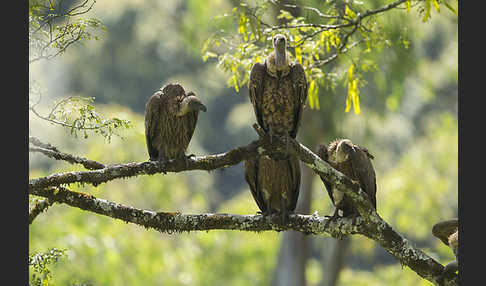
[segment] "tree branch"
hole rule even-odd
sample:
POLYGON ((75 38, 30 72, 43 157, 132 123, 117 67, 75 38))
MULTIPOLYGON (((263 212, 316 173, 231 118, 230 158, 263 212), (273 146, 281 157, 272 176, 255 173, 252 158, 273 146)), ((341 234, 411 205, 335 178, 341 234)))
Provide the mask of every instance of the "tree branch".
POLYGON ((93 170, 102 169, 106 167, 104 164, 91 160, 85 158, 79 157, 69 154, 51 150, 40 147, 29 147, 29 151, 32 152, 38 152, 43 154, 47 156, 48 157, 53 158, 57 160, 63 160, 68 162, 72 164, 79 164, 83 165, 86 169, 93 170))
POLYGON ((56 147, 48 143, 44 143, 40 141, 37 137, 31 136, 29 136, 29 142, 34 145, 46 149, 56 152, 60 152, 56 147))
POLYGON ((107 216, 165 233, 217 230, 263 231, 277 231, 294 230, 309 234, 322 234, 341 235, 361 233, 363 219, 341 219, 330 222, 324 231, 323 227, 328 218, 315 215, 291 215, 288 225, 282 225, 279 217, 275 216, 223 214, 184 214, 177 212, 158 212, 140 209, 108 201, 83 193, 71 191, 63 187, 49 188, 29 191, 30 194, 45 197, 50 201, 62 203, 88 211, 107 216))
MULTIPOLYGON (((361 234, 377 242, 403 265, 408 266, 420 276, 439 286, 438 279, 444 268, 442 265, 414 246, 380 217, 359 185, 332 167, 299 142, 289 137, 270 137, 255 123, 253 127, 261 138, 246 146, 235 148, 225 153, 191 158, 176 159, 165 162, 153 162, 131 163, 106 167, 100 170, 54 174, 46 177, 29 180, 29 194, 46 197, 50 200, 63 203, 100 214, 120 219, 164 232, 221 229, 227 229, 253 231, 276 230, 295 230, 310 234, 321 234, 325 231, 335 237, 340 237, 344 234, 361 234), (90 183, 95 185, 118 178, 149 174, 195 170, 211 170, 237 164, 243 160, 259 155, 271 156, 284 153, 295 156, 317 173, 325 177, 338 189, 348 196, 361 215, 356 221, 342 220, 331 221, 329 229, 323 230, 324 223, 327 219, 312 216, 292 215, 289 225, 282 225, 271 217, 218 214, 185 215, 178 213, 165 213, 141 210, 96 198, 90 195, 70 191, 59 185, 74 183, 90 183)), ((459 285, 456 273, 447 276, 444 285, 459 285)))
POLYGON ((137 163, 128 163, 108 166, 100 170, 71 172, 59 173, 44 177, 29 180, 29 190, 34 189, 43 189, 43 188, 75 183, 88 183, 96 186, 102 183, 116 179, 142 175, 150 175, 158 173, 177 172, 192 170, 206 170, 208 171, 235 165, 246 159, 253 157, 259 154, 258 147, 258 141, 254 141, 246 146, 235 148, 225 153, 211 155, 172 159, 164 162, 160 161, 149 161, 137 163))
POLYGON ((44 211, 53 204, 54 204, 54 201, 50 201, 49 199, 45 199, 43 200, 39 200, 35 202, 33 207, 29 210, 29 224, 32 224, 33 220, 41 213, 44 211))

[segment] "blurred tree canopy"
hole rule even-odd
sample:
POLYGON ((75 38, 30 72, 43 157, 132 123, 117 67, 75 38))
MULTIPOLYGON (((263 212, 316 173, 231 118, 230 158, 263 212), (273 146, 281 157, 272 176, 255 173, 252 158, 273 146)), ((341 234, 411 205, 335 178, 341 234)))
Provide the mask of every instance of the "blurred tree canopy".
MULTIPOLYGON (((345 137, 369 149, 375 156, 378 213, 416 245, 441 262, 453 260, 453 253, 430 233, 432 225, 439 220, 457 216, 457 118, 458 54, 457 1, 434 0, 418 1, 265 1, 197 0, 135 1, 29 1, 29 32, 30 92, 29 133, 66 151, 108 164, 146 160, 143 114, 146 99, 167 82, 180 82, 186 90, 193 90, 209 108, 201 117, 187 152, 198 154, 212 154, 245 144, 257 137, 250 125, 255 121, 247 95, 246 84, 251 66, 256 61, 262 61, 271 48, 269 38, 277 32, 288 35, 291 55, 305 66, 310 85, 308 106, 304 113, 304 127, 298 140, 312 149, 317 142, 327 143, 338 137, 345 137), (391 3, 400 3, 394 8, 362 18, 368 12, 386 7, 391 3), (48 33, 46 27, 60 27, 48 33)), ((49 253, 50 249, 65 249, 55 264, 49 264, 49 285, 71 285, 77 283, 91 285, 270 285, 282 236, 274 232, 257 233, 228 231, 167 235, 55 203, 29 227, 29 253, 49 253)), ((117 180, 94 188, 80 185, 72 188, 101 198, 153 211, 210 212, 253 214, 258 210, 244 181, 242 169, 239 165, 210 173, 200 171, 117 180)), ((339 282, 343 285, 432 285, 400 264, 371 240, 357 235, 353 239, 339 282)), ((323 285, 331 238, 314 237, 306 266, 306 284, 323 285)), ((29 178, 43 176, 56 172, 83 169, 29 152, 29 178)), ((314 175, 310 213, 330 214, 332 205, 318 177, 314 175)), ((31 277, 37 273, 30 267, 31 277)))

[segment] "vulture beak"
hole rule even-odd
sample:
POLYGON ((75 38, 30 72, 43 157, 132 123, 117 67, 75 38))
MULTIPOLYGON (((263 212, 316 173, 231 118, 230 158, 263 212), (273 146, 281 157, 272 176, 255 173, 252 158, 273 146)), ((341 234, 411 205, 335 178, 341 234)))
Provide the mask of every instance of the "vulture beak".
MULTIPOLYGON (((197 111, 195 110, 200 110, 206 112, 207 110, 206 106, 203 104, 198 100, 194 100, 190 102, 190 106, 192 110, 197 111)), ((193 91, 189 91, 187 94, 187 97, 196 96, 194 92, 193 91)))
POLYGON ((192 101, 190 104, 190 108, 195 111, 199 110, 200 111, 206 112, 207 110, 206 106, 199 101, 192 101))
POLYGON ((205 112, 207 111, 207 109, 205 105, 201 103, 197 103, 196 106, 197 109, 202 111, 205 112))

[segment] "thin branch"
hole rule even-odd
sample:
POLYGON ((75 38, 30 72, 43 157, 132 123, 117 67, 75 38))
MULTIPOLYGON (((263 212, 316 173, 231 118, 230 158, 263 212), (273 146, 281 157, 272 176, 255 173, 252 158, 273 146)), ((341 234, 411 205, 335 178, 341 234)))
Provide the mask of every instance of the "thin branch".
POLYGON ((32 152, 38 152, 43 154, 51 158, 53 158, 57 160, 63 160, 68 162, 72 164, 79 164, 83 165, 86 169, 93 170, 102 169, 106 167, 104 164, 95 161, 80 157, 65 153, 55 151, 39 147, 29 147, 29 151, 32 152))
POLYGON ((34 145, 42 148, 50 150, 56 152, 60 152, 56 147, 48 143, 44 143, 40 141, 37 137, 31 136, 29 136, 29 142, 34 145))
POLYGON ((43 199, 45 200, 39 200, 35 202, 33 207, 29 210, 29 224, 33 224, 32 223, 37 216, 44 211, 49 207, 54 204, 54 201, 52 201, 48 199, 43 199))
POLYGON ((343 54, 350 50, 356 46, 362 43, 365 39, 361 39, 361 40, 355 42, 347 47, 348 48, 343 48, 340 52, 336 52, 336 53, 330 56, 323 60, 319 60, 314 62, 313 64, 308 67, 308 69, 310 69, 314 67, 322 66, 328 64, 333 61, 337 59, 340 54, 343 54))
MULTIPOLYGON (((328 15, 323 13, 318 9, 314 7, 305 6, 301 6, 293 4, 283 4, 284 7, 295 8, 299 8, 312 11, 316 13, 319 17, 329 19, 345 19, 344 17, 332 15, 328 15)), ((274 4, 276 4, 275 2, 274 4)))

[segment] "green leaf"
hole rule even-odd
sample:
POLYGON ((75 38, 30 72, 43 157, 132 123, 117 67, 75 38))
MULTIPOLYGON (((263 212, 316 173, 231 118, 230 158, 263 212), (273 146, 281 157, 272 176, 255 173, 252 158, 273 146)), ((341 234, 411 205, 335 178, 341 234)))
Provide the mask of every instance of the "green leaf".
POLYGON ((457 15, 457 10, 452 7, 446 0, 443 0, 442 3, 450 10, 456 15, 457 15))
POLYGON ((280 10, 280 14, 277 17, 277 19, 283 19, 292 20, 294 18, 291 14, 290 12, 284 10, 280 10))
POLYGON ((208 58, 213 58, 217 57, 217 54, 216 54, 212 52, 206 52, 203 56, 202 58, 204 62, 206 62, 208 58))
POLYGON ((439 14, 440 12, 440 7, 438 2, 436 1, 438 0, 433 0, 432 2, 434 6, 434 7, 439 14))
POLYGON ((313 97, 315 86, 315 81, 313 80, 311 80, 309 85, 308 94, 309 105, 311 109, 314 109, 314 97, 313 97))
POLYGON ((345 15, 346 15, 353 19, 357 17, 355 13, 347 6, 349 5, 345 5, 345 15))
POLYGON ((360 109, 359 96, 358 83, 358 79, 354 79, 352 83, 353 97, 353 105, 355 113, 356 114, 360 114, 360 109))
POLYGON ((348 83, 352 81, 353 79, 354 68, 354 64, 351 64, 351 65, 348 69, 347 75, 348 83))
POLYGON ((423 17, 422 21, 425 22, 430 18, 431 6, 431 0, 426 0, 425 5, 424 17, 423 17))

